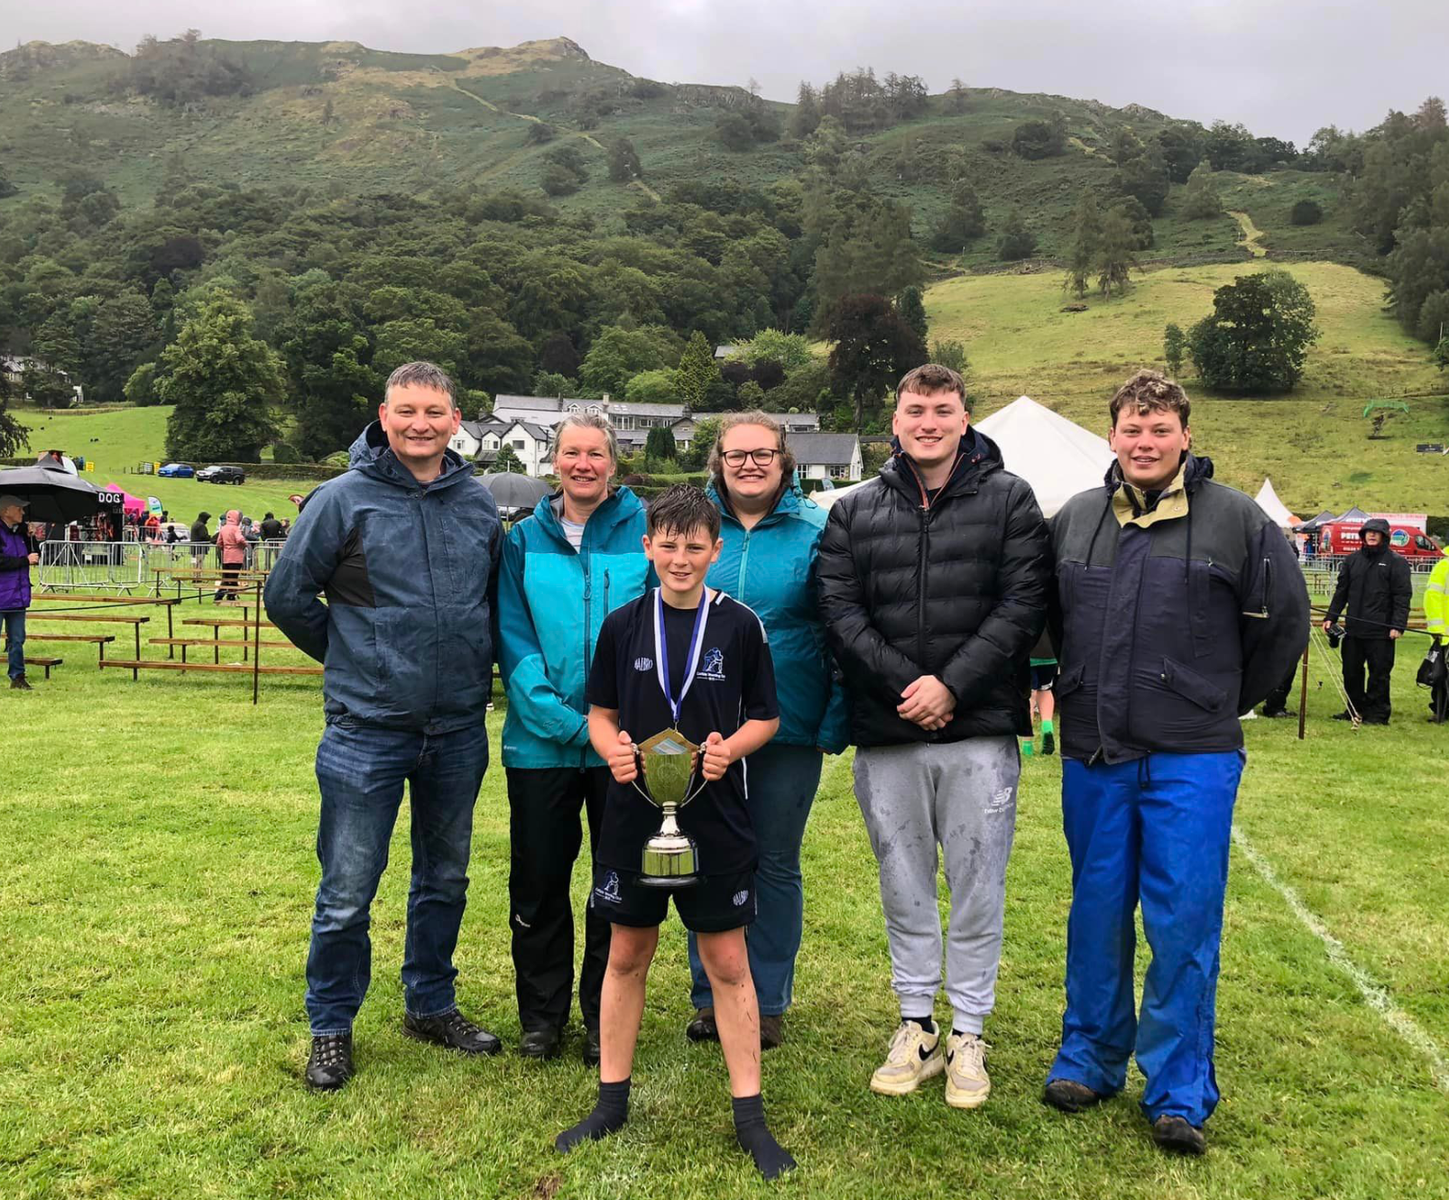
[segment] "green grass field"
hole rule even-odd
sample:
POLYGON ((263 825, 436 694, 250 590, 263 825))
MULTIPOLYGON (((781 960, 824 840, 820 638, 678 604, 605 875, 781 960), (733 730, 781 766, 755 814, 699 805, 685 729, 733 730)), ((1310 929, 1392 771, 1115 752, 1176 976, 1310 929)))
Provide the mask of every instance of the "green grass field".
POLYGON ((295 493, 307 494, 318 481, 250 479, 242 485, 206 484, 196 480, 135 474, 141 462, 167 462, 164 452, 166 422, 171 410, 169 405, 92 413, 81 410, 19 410, 18 417, 29 428, 28 441, 34 453, 53 447, 97 462, 96 470, 84 476, 98 487, 114 482, 133 495, 158 498, 174 520, 190 523, 203 508, 215 517, 234 507, 259 520, 267 510, 281 518, 295 517, 296 507, 287 497, 295 493))
MULTIPOLYGON (((1253 494, 1268 475, 1285 504, 1306 518, 1326 507, 1341 511, 1356 503, 1368 509, 1438 513, 1449 511, 1449 471, 1442 457, 1416 454, 1418 442, 1449 442, 1449 379, 1434 367, 1424 347, 1407 336, 1384 308, 1382 280, 1330 262, 1287 265, 1315 300, 1322 337, 1308 351, 1304 379, 1285 397, 1220 397, 1204 391, 1186 370, 1196 448, 1214 458, 1219 478, 1253 494), (1370 440, 1362 408, 1371 399, 1410 394, 1410 414, 1394 417, 1381 440, 1370 440)), ((1211 311, 1212 290, 1261 267, 1245 263, 1155 270, 1135 277, 1127 295, 1109 300, 1092 295, 1087 312, 1061 312, 1070 297, 1061 289, 1062 273, 961 277, 933 286, 925 295, 931 338, 957 338, 966 344, 971 367, 970 383, 982 417, 1024 393, 1105 436, 1107 403, 1116 387, 1140 366, 1164 369, 1161 334, 1169 321, 1186 328, 1211 311)))
MULTIPOLYGON (((66 663, 32 694, 2 692, 7 751, 0 828, 11 866, 0 877, 0 1112, 0 1193, 14 1197, 651 1196, 767 1195, 731 1142, 726 1082, 716 1046, 691 1046, 681 1033, 689 1012, 682 929, 670 919, 654 973, 636 1068, 633 1122, 619 1138, 560 1160, 550 1137, 590 1107, 594 1083, 575 1055, 539 1068, 509 1054, 468 1062, 402 1037, 398 978, 409 850, 401 830, 374 911, 374 986, 356 1027, 361 1074, 340 1095, 310 1095, 300 1081, 309 1038, 301 1001, 309 915, 317 876, 312 756, 322 723, 317 679, 263 679, 261 706, 250 706, 250 679, 95 671, 91 647, 61 646, 66 663)), ((1442 771, 1445 731, 1424 723, 1424 694, 1411 685, 1418 648, 1411 638, 1399 657, 1393 726, 1355 732, 1326 718, 1339 704, 1315 657, 1307 741, 1289 721, 1248 723, 1249 763, 1237 810, 1239 830, 1259 857, 1430 1044, 1415 1047, 1394 1031, 1240 846, 1234 853, 1225 926, 1217 1072, 1223 1095, 1206 1160, 1170 1160, 1151 1147, 1133 1093, 1074 1119, 1047 1110, 1037 1097, 1058 1036, 1069 872, 1059 824, 1057 759, 1025 759, 997 1011, 988 1028, 994 1096, 975 1114, 947 1110, 938 1083, 903 1101, 872 1097, 865 1086, 896 1021, 874 867, 843 758, 830 761, 806 839, 807 926, 785 1046, 764 1058, 771 1121, 802 1167, 780 1192, 807 1196, 1016 1197, 1433 1197, 1449 1195, 1449 1078, 1433 1074, 1449 1052, 1449 856, 1442 771)), ((458 954, 461 1004, 512 1043, 518 1036, 507 935, 507 806, 496 762, 479 798, 470 901, 458 954)), ((263 652, 267 662, 302 662, 291 650, 263 652)))

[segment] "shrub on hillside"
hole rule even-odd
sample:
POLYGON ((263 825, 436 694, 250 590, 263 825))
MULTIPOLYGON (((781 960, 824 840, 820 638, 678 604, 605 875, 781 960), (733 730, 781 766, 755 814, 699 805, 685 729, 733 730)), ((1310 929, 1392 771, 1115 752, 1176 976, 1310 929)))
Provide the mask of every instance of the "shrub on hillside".
POLYGON ((1321 206, 1313 200, 1305 199, 1297 202, 1292 206, 1290 217, 1291 223, 1295 226, 1308 226, 1317 224, 1322 220, 1323 214, 1321 206))

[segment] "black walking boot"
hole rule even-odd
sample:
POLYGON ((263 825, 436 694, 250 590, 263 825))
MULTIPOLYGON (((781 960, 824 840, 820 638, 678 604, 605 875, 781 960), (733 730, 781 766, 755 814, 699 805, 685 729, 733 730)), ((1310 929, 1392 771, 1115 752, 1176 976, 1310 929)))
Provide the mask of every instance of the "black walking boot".
POLYGON ((422 1018, 405 1015, 403 1025, 405 1034, 416 1039, 430 1042, 468 1054, 497 1054, 502 1048, 501 1039, 465 1018, 455 1009, 448 1013, 432 1017, 422 1018))
POLYGON ((352 1050, 352 1037, 350 1033, 314 1036, 305 1075, 307 1084, 315 1090, 338 1090, 355 1074, 352 1050))

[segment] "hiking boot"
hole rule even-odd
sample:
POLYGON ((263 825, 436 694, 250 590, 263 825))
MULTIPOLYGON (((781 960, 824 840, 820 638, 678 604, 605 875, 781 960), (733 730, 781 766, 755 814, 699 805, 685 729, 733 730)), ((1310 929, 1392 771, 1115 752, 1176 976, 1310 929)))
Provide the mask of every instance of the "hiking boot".
POLYGON ((352 1037, 350 1032, 346 1033, 314 1036, 305 1074, 306 1083, 315 1090, 335 1090, 341 1088, 355 1073, 352 1051, 352 1037))
POLYGON ((1049 756, 1055 754, 1055 748, 1054 733, 1050 731, 1043 732, 1042 743, 1042 749, 1041 753, 1045 756, 1049 756))
POLYGON ((597 1027, 588 1027, 585 1032, 585 1039, 582 1051, 582 1059, 586 1066, 597 1067, 601 1059, 601 1051, 600 1032, 597 1027))
POLYGON ((990 1083, 985 1064, 986 1043, 979 1034, 952 1032, 948 1037, 945 1057, 946 1103, 953 1108, 972 1109, 984 1104, 990 1092, 990 1083))
POLYGON ((1105 1097, 1085 1085, 1073 1080, 1063 1078, 1050 1081, 1045 1087, 1042 1098, 1045 1103, 1065 1113, 1078 1113, 1102 1101, 1105 1097))
POLYGON ((1285 709, 1279 709, 1271 710, 1264 708, 1260 714, 1263 718, 1272 719, 1277 719, 1291 717, 1289 711, 1285 709))
POLYGON ((10 684, 11 690, 34 690, 26 678, 23 674, 12 679, 10 684))
POLYGON ((497 1054, 503 1046, 498 1037, 463 1017, 459 1011, 455 1009, 445 1014, 424 1018, 405 1015, 402 1030, 408 1036, 469 1054, 497 1054))
POLYGON ((561 1051, 561 1031, 555 1027, 546 1028, 525 1030, 520 1038, 519 1053, 523 1057, 541 1060, 556 1058, 561 1051))
POLYGON ((712 1006, 707 1006, 696 1011, 694 1017, 686 1026, 686 1037, 693 1042, 718 1041, 718 1029, 715 1021, 714 1010, 712 1006))
POLYGON ((913 1092, 921 1082, 941 1073, 945 1065, 945 1057, 941 1049, 939 1032, 928 1032, 914 1020, 904 1020, 893 1035, 885 1062, 873 1074, 870 1081, 870 1090, 882 1095, 904 1095, 913 1092))
POLYGON ((766 1050, 778 1047, 783 1043, 783 1020, 782 1015, 770 1015, 760 1014, 760 1035, 761 1049, 766 1050))
POLYGON ((1193 1126, 1183 1117, 1172 1115, 1162 1115, 1154 1121, 1152 1131, 1153 1140, 1160 1149, 1190 1155, 1203 1155, 1207 1146, 1203 1128, 1193 1126))

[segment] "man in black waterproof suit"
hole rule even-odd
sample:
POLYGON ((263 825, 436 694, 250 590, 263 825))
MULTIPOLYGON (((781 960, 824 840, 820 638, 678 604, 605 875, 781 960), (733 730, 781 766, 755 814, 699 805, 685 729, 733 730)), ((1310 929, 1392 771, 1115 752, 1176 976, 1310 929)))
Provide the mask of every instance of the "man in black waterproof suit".
POLYGON ((1391 711, 1390 684, 1397 640, 1406 628, 1413 589, 1408 561, 1388 547, 1389 524, 1380 517, 1365 522, 1361 530, 1362 547, 1343 563, 1323 627, 1327 632, 1348 609, 1341 649, 1343 678, 1351 709, 1335 715, 1335 719, 1349 720, 1356 711, 1365 725, 1388 725, 1391 711), (1367 667, 1367 685, 1363 677, 1367 667))

